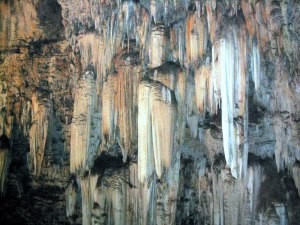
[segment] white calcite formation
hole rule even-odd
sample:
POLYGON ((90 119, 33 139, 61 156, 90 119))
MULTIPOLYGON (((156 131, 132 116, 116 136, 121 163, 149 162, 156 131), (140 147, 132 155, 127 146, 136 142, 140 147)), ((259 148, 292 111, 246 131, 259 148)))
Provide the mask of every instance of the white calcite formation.
POLYGON ((139 144, 139 177, 140 181, 146 181, 152 174, 155 170, 158 177, 160 178, 164 168, 169 168, 172 160, 174 141, 174 133, 176 114, 176 102, 174 94, 172 91, 161 83, 149 80, 144 80, 139 87, 139 106, 140 108, 138 116, 139 144))
POLYGON ((52 101, 46 98, 43 98, 41 93, 38 92, 32 96, 32 113, 31 111, 32 119, 32 124, 29 135, 30 137, 30 151, 29 155, 30 163, 34 176, 40 176, 43 162, 44 158, 45 150, 51 147, 52 130, 53 106, 52 101))
POLYGON ((258 89, 260 85, 261 73, 262 73, 260 69, 260 54, 258 46, 255 44, 253 44, 251 58, 251 62, 252 78, 254 82, 256 91, 258 89))
MULTIPOLYGON (((247 60, 246 55, 246 45, 244 41, 245 37, 243 30, 237 31, 237 28, 233 27, 232 30, 230 29, 224 38, 220 40, 219 56, 220 64, 221 92, 222 110, 222 123, 223 141, 225 158, 231 169, 232 175, 236 178, 242 174, 243 163, 247 163, 247 159, 243 159, 243 154, 239 153, 244 151, 240 147, 243 143, 242 136, 243 128, 242 130, 244 114, 249 112, 245 112, 247 86, 246 79, 246 64, 247 60)), ((246 133, 247 129, 245 129, 246 133)))

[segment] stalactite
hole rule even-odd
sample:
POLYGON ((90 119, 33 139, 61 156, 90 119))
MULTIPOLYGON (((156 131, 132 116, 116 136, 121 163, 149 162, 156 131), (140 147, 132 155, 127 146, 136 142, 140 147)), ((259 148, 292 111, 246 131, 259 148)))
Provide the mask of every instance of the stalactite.
POLYGON ((152 167, 155 167, 156 174, 161 177, 164 167, 169 168, 171 162, 174 142, 174 134, 176 114, 176 100, 173 92, 165 86, 158 82, 147 80, 141 83, 139 89, 139 108, 140 108, 138 116, 139 126, 139 164, 140 168, 139 175, 140 181, 143 181, 151 175, 152 171, 152 167), (151 159, 152 158, 151 153, 154 157, 154 164, 151 159))
POLYGON ((213 171, 212 177, 213 183, 213 218, 214 224, 230 224, 234 225, 243 224, 254 224, 257 220, 257 214, 259 202, 259 196, 261 189, 261 185, 264 180, 264 171, 262 167, 259 163, 251 161, 251 165, 247 168, 247 175, 248 175, 246 179, 234 179, 231 175, 228 168, 224 168, 226 163, 220 158, 216 158, 213 163, 212 167, 213 171))
POLYGON ((249 112, 245 112, 247 102, 245 101, 247 96, 246 95, 247 84, 246 79, 246 46, 244 33, 242 29, 238 35, 234 29, 230 32, 233 36, 233 38, 224 38, 220 40, 220 56, 219 54, 220 62, 221 89, 222 105, 222 122, 223 138, 225 158, 231 169, 233 176, 237 178, 241 175, 238 168, 243 167, 242 164, 245 160, 243 160, 243 155, 239 153, 244 150, 240 149, 242 142, 243 133, 242 126, 243 126, 242 121, 239 121, 241 117, 245 118, 244 114, 249 112))
POLYGON ((151 176, 154 171, 154 156, 152 151, 153 147, 152 140, 152 135, 151 112, 151 98, 150 100, 151 92, 151 84, 145 83, 139 84, 139 97, 138 128, 138 152, 139 150, 138 157, 138 176, 140 181, 145 182, 151 176))
POLYGON ((195 76, 195 82, 196 100, 198 112, 202 114, 205 113, 205 112, 208 107, 206 106, 210 105, 208 101, 209 101, 208 95, 210 92, 210 81, 211 71, 209 66, 203 65, 196 71, 195 76))
POLYGON ((96 98, 95 95, 95 80, 94 73, 88 70, 80 79, 77 85, 75 95, 74 111, 73 116, 71 127, 71 143, 70 166, 70 171, 73 173, 78 172, 82 172, 92 166, 93 161, 91 161, 97 150, 97 144, 91 149, 91 145, 95 144, 91 142, 91 137, 93 130, 93 121, 95 109, 96 108, 95 103, 96 98))
POLYGON ((36 176, 40 176, 41 172, 42 164, 44 159, 44 155, 46 148, 49 149, 51 145, 52 131, 52 124, 53 108, 52 101, 47 98, 43 97, 43 93, 36 92, 32 97, 32 119, 33 123, 30 129, 30 163, 33 170, 33 174, 36 176))
POLYGON ((132 143, 134 142, 136 136, 137 124, 135 120, 137 113, 135 109, 138 103, 138 95, 137 91, 140 78, 139 68, 137 58, 137 52, 132 52, 128 54, 124 53, 119 55, 115 58, 115 65, 117 70, 117 74, 112 74, 108 76, 107 80, 104 84, 102 101, 103 107, 102 111, 103 117, 103 122, 102 126, 103 130, 104 142, 110 144, 119 143, 122 148, 124 163, 127 159, 127 155, 133 147, 132 143))
POLYGON ((261 74, 260 65, 260 55, 259 50, 257 45, 253 44, 252 50, 251 61, 252 78, 254 82, 255 86, 255 88, 257 91, 260 85, 261 74))
POLYGON ((205 54, 208 40, 208 34, 206 22, 206 18, 204 17, 198 17, 196 13, 195 13, 191 15, 190 15, 187 20, 186 35, 186 54, 188 59, 190 63, 197 63, 198 59, 201 58, 201 60, 204 54, 205 54))
MULTIPOLYGON (((94 65, 94 66, 99 74, 101 70, 101 66, 106 66, 100 61, 102 60, 101 47, 103 47, 101 44, 100 36, 92 33, 91 33, 80 36, 78 41, 78 45, 81 57, 82 63, 82 68, 86 68, 90 65, 94 65)), ((107 66, 109 65, 108 63, 107 66)))
POLYGON ((213 43, 214 44, 216 40, 216 34, 219 29, 220 23, 221 18, 220 13, 217 7, 216 1, 206 1, 207 20, 207 23, 209 35, 211 43, 213 43))
POLYGON ((274 119, 274 127, 275 135, 276 139, 274 152, 275 154, 275 160, 278 172, 283 170, 286 168, 290 171, 292 171, 292 168, 297 159, 299 159, 299 152, 297 148, 295 149, 290 147, 290 146, 295 145, 297 146, 298 140, 293 138, 292 138, 295 134, 297 128, 292 125, 294 124, 290 124, 290 120, 288 118, 284 118, 277 116, 276 116, 272 119, 274 119))
POLYGON ((152 68, 160 66, 165 61, 166 57, 166 34, 165 27, 162 25, 158 25, 154 27, 153 27, 151 31, 150 44, 149 49, 150 67, 152 67, 152 68))
POLYGON ((115 129, 114 121, 115 121, 114 117, 115 113, 114 105, 114 77, 112 76, 108 76, 107 80, 103 85, 103 89, 102 93, 103 97, 102 98, 102 115, 103 119, 102 120, 102 127, 103 141, 106 143, 111 143, 115 140, 114 127, 115 129))

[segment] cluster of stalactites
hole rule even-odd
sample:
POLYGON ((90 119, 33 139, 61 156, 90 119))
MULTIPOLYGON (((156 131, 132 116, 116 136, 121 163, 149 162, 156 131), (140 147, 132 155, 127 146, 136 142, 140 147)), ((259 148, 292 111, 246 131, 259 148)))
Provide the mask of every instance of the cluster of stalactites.
POLYGON ((50 148, 51 144, 53 107, 52 101, 46 97, 43 97, 42 93, 37 92, 33 94, 32 99, 32 125, 30 129, 30 163, 33 170, 33 175, 38 176, 41 174, 41 170, 45 152, 45 150, 50 148))
POLYGON ((226 168, 221 168, 215 169, 221 165, 213 165, 214 168, 212 176, 213 184, 213 198, 212 205, 213 203, 212 218, 213 224, 218 225, 233 224, 231 225, 244 224, 254 224, 257 220, 257 214, 259 202, 259 197, 262 181, 263 183, 264 176, 262 166, 255 164, 247 167, 247 173, 248 175, 245 180, 237 180, 232 178, 230 171, 226 168))
POLYGON ((93 124, 94 113, 96 109, 95 103, 96 99, 95 86, 95 82, 94 73, 88 70, 80 79, 78 82, 75 93, 75 97, 73 117, 71 127, 71 142, 70 165, 70 171, 73 173, 80 171, 84 171, 89 169, 92 164, 91 160, 90 160, 95 153, 96 150, 92 146, 91 139, 93 124))
POLYGON ((130 55, 125 56, 125 61, 120 59, 117 63, 123 65, 118 65, 118 73, 109 75, 103 85, 102 100, 102 124, 103 144, 108 145, 119 144, 122 150, 123 156, 123 161, 126 162, 128 154, 133 147, 133 145, 137 136, 137 122, 135 118, 137 117, 138 97, 138 86, 140 78, 139 66, 133 66, 132 68, 131 62, 126 62, 130 59, 130 55))
POLYGON ((113 58, 120 49, 127 49, 129 52, 131 43, 134 39, 135 44, 132 44, 140 47, 140 55, 144 58, 146 48, 146 44, 150 25, 150 17, 148 12, 140 3, 133 1, 123 1, 117 10, 111 11, 109 16, 98 18, 95 21, 95 28, 100 31, 98 35, 91 33, 80 35, 78 39, 78 46, 81 56, 83 68, 85 68, 91 64, 94 66, 97 72, 97 78, 101 81, 106 80, 107 74, 111 72, 113 58))
POLYGON ((202 59, 206 51, 207 46, 208 42, 208 32, 207 21, 205 17, 203 16, 199 16, 196 12, 192 14, 187 18, 186 31, 186 56, 189 63, 194 64, 198 62, 198 59, 202 59))
POLYGON ((162 65, 165 60, 166 56, 166 41, 167 43, 166 32, 165 27, 162 25, 158 25, 153 27, 151 33, 149 50, 150 66, 151 67, 153 68, 162 65))
POLYGON ((160 82, 149 80, 143 80, 139 86, 139 93, 138 132, 138 146, 139 152, 138 156, 139 174, 139 180, 143 182, 147 181, 154 171, 160 179, 164 168, 169 168, 171 163, 174 141, 176 116, 177 110, 174 92, 160 82))
MULTIPOLYGON (((223 144, 226 161, 231 169, 232 175, 236 178, 245 175, 243 171, 247 166, 247 155, 248 148, 244 143, 247 137, 248 116, 247 101, 248 76, 247 57, 246 32, 244 26, 237 27, 235 24, 228 24, 223 31, 224 35, 216 42, 212 48, 212 65, 209 64, 209 58, 195 72, 195 94, 198 113, 203 114, 206 112, 213 114, 217 113, 219 106, 222 110, 222 122, 223 144)), ((255 46, 250 54, 254 51, 253 61, 253 77, 255 77, 257 88, 259 84, 259 67, 259 52, 255 46)))
POLYGON ((246 41, 245 43, 246 37, 243 29, 238 30, 237 28, 233 28, 233 30, 229 31, 230 35, 220 40, 220 47, 219 51, 221 87, 222 113, 222 122, 223 144, 226 161, 230 167, 232 175, 237 178, 242 175, 243 163, 248 163, 243 157, 242 153, 244 149, 240 149, 243 144, 243 137, 245 136, 243 128, 244 124, 243 120, 247 118, 245 108, 246 110, 247 98, 246 94, 247 88, 247 74, 246 41))

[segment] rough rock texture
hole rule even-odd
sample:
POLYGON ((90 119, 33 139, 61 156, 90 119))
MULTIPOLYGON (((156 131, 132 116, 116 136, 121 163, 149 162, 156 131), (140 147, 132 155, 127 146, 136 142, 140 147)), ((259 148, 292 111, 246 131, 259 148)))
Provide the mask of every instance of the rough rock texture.
POLYGON ((2 0, 0 5, 0 224, 111 224, 118 225, 213 224, 217 225, 264 224, 300 224, 300 63, 300 3, 296 0, 228 0, 224 1, 214 0, 97 0, 2 0))

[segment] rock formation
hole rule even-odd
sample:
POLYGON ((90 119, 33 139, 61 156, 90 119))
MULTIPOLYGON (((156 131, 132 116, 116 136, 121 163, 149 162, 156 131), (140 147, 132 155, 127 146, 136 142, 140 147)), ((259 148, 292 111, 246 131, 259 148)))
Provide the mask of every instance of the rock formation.
POLYGON ((101 0, 97 1, 85 0, 2 0, 0 6, 0 221, 6 224, 103 224, 118 225, 213 224, 217 225, 260 224, 298 224, 300 207, 300 52, 300 3, 296 0, 222 0, 101 0))

